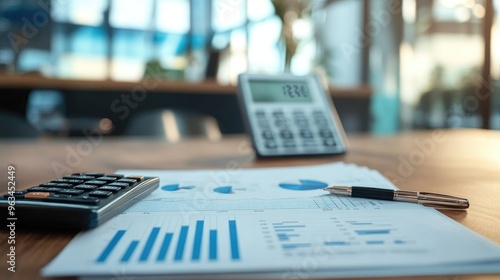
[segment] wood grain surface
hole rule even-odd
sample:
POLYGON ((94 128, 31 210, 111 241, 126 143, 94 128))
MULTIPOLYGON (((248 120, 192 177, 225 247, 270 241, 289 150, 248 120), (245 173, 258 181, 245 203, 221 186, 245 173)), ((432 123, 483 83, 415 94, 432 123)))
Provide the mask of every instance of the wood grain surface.
MULTIPOLYGON (((256 159, 246 136, 227 137, 218 142, 211 142, 201 139, 191 139, 172 144, 157 140, 130 138, 102 138, 97 135, 78 139, 0 140, 0 156, 1 160, 0 191, 5 194, 7 187, 7 166, 12 165, 16 166, 16 182, 18 190, 30 187, 71 172, 113 172, 118 169, 199 169, 204 168, 225 169, 282 166, 310 165, 340 161, 364 165, 377 170, 390 179, 401 189, 437 192, 469 198, 471 205, 467 211, 443 211, 446 215, 477 233, 500 245, 500 131, 478 130, 445 130, 437 131, 408 132, 390 136, 349 135, 350 149, 346 155, 296 158, 256 159)), ((41 279, 40 270, 62 250, 77 232, 45 231, 16 229, 16 273, 7 271, 8 231, 3 227, 0 231, 0 279, 41 279)), ((467 279, 500 279, 500 275, 450 276, 423 278, 444 280, 467 279)), ((406 279, 423 279, 419 277, 406 279)))

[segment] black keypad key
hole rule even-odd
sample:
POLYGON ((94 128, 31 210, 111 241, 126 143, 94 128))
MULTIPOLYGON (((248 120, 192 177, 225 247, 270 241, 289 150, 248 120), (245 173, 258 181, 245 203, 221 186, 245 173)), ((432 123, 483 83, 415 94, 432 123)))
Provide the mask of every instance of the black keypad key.
POLYGON ((56 192, 56 193, 61 191, 65 189, 62 188, 52 187, 48 188, 47 187, 46 191, 51 192, 56 192))
POLYGON ((74 185, 73 184, 63 183, 59 183, 57 184, 53 187, 64 188, 73 188, 74 185))
POLYGON ((65 189, 59 192, 61 194, 74 195, 78 195, 83 193, 84 192, 83 190, 75 189, 65 189))
POLYGON ((35 186, 36 187, 32 187, 26 190, 29 192, 46 192, 48 188, 49 187, 45 187, 35 186))
POLYGON ((120 179, 116 182, 123 182, 132 184, 133 183, 134 183, 138 181, 135 179, 127 178, 124 178, 120 179))
POLYGON ((101 186, 99 185, 104 185, 108 183, 106 181, 96 180, 91 180, 84 183, 88 184, 97 185, 101 186))
POLYGON ((123 182, 114 182, 107 185, 108 186, 112 186, 121 188, 125 188, 129 186, 129 183, 123 182))
POLYGON ((104 177, 100 177, 96 178, 96 180, 105 181, 111 182, 116 180, 118 178, 105 176, 104 177))
POLYGON ((15 191, 15 192, 4 194, 4 198, 8 198, 12 196, 16 198, 24 198, 24 195, 28 192, 24 191, 15 191))
POLYGON ((101 177, 105 175, 104 173, 95 173, 91 172, 93 173, 86 173, 83 175, 87 176, 100 177, 101 177))
POLYGON ((82 196, 73 197, 73 196, 57 194, 53 194, 43 199, 45 201, 51 202, 68 203, 72 203, 90 205, 98 205, 98 204, 100 200, 97 198, 82 196))
POLYGON ((103 176, 110 177, 118 178, 122 178, 125 176, 122 174, 106 174, 103 176))
POLYGON ((48 182, 40 184, 41 187, 55 187, 60 183, 54 182, 48 182))
POLYGON ((96 190, 89 193, 90 196, 103 197, 105 198, 110 196, 113 193, 109 191, 96 190))
POLYGON ((94 185, 90 185, 83 184, 75 186, 75 189, 78 189, 86 191, 91 191, 96 189, 98 187, 94 185))
POLYGON ((79 176, 71 176, 70 180, 71 179, 84 180, 91 180, 95 179, 95 176, 81 175, 79 176))
POLYGON ((120 188, 122 187, 115 186, 111 186, 107 185, 107 186, 98 187, 100 188, 97 190, 106 191, 117 192, 122 189, 120 188))

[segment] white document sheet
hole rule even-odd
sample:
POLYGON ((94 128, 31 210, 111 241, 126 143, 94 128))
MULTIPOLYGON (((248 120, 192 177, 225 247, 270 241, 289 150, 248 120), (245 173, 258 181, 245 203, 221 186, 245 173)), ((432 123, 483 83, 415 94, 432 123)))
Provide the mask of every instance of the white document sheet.
POLYGON ((329 185, 355 185, 396 189, 394 185, 376 171, 350 164, 336 163, 323 165, 280 168, 183 171, 120 170, 116 173, 160 176, 160 187, 148 197, 98 228, 80 233, 43 271, 43 276, 90 276, 113 277, 138 275, 180 278, 187 277, 256 277, 260 274, 280 278, 378 276, 500 272, 500 248, 433 209, 409 203, 363 199, 332 195, 321 189, 329 185))

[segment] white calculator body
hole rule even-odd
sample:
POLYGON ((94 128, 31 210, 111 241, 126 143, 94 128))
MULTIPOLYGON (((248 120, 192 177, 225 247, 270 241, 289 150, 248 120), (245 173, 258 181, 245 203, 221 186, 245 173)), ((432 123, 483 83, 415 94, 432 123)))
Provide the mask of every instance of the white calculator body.
POLYGON ((251 74, 245 73, 239 75, 238 83, 239 99, 244 121, 253 146, 258 156, 264 157, 275 156, 289 156, 335 154, 341 154, 346 152, 347 142, 343 128, 330 96, 324 88, 316 75, 297 76, 290 74, 271 75, 251 74))

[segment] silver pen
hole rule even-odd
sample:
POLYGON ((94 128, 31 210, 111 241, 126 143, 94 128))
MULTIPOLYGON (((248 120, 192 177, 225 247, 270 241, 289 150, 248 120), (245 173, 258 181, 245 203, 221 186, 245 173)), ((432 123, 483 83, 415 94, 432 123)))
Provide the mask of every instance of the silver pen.
POLYGON ((439 209, 462 210, 469 208, 469 199, 434 193, 402 190, 397 190, 376 188, 353 186, 331 186, 323 189, 332 194, 363 198, 385 200, 398 201, 416 203, 426 206, 439 209))

